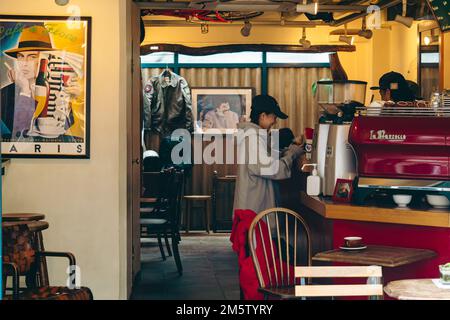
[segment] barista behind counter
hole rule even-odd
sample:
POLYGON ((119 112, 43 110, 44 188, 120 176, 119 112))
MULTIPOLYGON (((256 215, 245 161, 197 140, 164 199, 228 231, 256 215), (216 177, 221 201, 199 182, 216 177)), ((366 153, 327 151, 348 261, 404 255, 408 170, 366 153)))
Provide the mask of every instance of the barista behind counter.
MULTIPOLYGON (((410 102, 415 100, 415 95, 410 89, 409 85, 407 81, 402 74, 392 71, 385 74, 379 79, 379 86, 371 87, 371 90, 379 90, 382 100, 381 104, 384 104, 384 102, 392 101, 396 103, 400 101, 410 102)), ((381 102, 373 102, 370 106, 379 106, 381 102)))

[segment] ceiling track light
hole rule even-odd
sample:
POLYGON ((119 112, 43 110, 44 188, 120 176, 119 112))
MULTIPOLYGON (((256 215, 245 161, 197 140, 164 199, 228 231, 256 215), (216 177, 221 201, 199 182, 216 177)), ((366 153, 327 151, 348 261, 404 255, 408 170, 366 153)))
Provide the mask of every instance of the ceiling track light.
POLYGON ((403 0, 402 5, 403 3, 402 10, 402 15, 397 14, 394 21, 400 23, 409 28, 411 28, 412 25, 414 20, 412 17, 408 17, 406 16, 407 12, 407 0, 403 0))
POLYGON ((299 42, 303 48, 309 48, 311 47, 311 43, 308 39, 307 41, 306 32, 306 28, 303 28, 302 34, 302 38, 299 41, 299 42))
POLYGON ((342 42, 343 42, 349 45, 353 45, 354 43, 354 37, 352 36, 348 36, 342 35, 339 37, 339 41, 342 42))
POLYGON ((345 35, 340 35, 339 40, 341 42, 343 42, 349 45, 353 45, 354 43, 354 37, 352 36, 348 36, 347 33, 347 24, 344 25, 345 35))
POLYGON ((364 17, 362 21, 362 27, 360 31, 359 30, 358 35, 367 39, 371 39, 373 37, 373 33, 372 30, 368 30, 367 27, 366 21, 366 17, 364 17))
POLYGON ((430 45, 434 43, 438 43, 440 39, 439 35, 435 35, 434 32, 434 30, 431 30, 431 35, 429 36, 425 36, 424 39, 424 43, 426 46, 430 45))
POLYGON ((307 13, 313 15, 317 15, 318 11, 319 7, 318 9, 319 4, 316 2, 317 3, 305 4, 298 4, 296 7, 296 11, 299 13, 307 13))
POLYGON ((245 20, 244 25, 241 30, 241 35, 245 37, 249 37, 251 32, 252 26, 252 25, 249 20, 245 20))
POLYGON ((64 6, 68 4, 70 0, 55 0, 55 4, 59 5, 60 6, 64 6))
POLYGON ((201 26, 201 32, 202 34, 206 34, 209 33, 209 25, 205 23, 202 23, 201 26))

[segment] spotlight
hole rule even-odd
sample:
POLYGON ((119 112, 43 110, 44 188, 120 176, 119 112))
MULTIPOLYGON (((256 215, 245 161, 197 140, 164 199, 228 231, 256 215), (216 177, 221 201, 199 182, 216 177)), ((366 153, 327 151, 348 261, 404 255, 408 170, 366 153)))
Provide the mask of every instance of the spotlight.
POLYGON ((303 32, 302 37, 299 41, 299 42, 302 46, 304 48, 310 48, 311 46, 311 42, 306 39, 307 38, 306 35, 306 28, 303 28, 303 32))
POLYGON ((424 44, 428 46, 429 45, 432 43, 433 43, 439 42, 439 36, 431 35, 433 36, 425 36, 424 39, 424 44))
POLYGON ((241 31, 241 35, 245 37, 251 36, 250 35, 251 30, 252 26, 251 23, 247 20, 246 20, 243 27, 242 27, 241 31))
POLYGON ((64 6, 68 4, 70 0, 55 0, 55 3, 60 6, 64 6))
POLYGON ((394 21, 400 23, 409 28, 411 28, 412 25, 414 20, 412 17, 408 17, 399 15, 397 15, 394 21))
POLYGON ((414 20, 413 18, 409 17, 406 16, 407 12, 407 0, 402 0, 402 15, 396 15, 395 20, 396 22, 400 23, 409 28, 411 28, 412 25, 414 20))
POLYGON ((368 29, 364 30, 360 30, 358 33, 358 35, 367 39, 371 39, 373 35, 373 32, 371 30, 367 30, 368 29))
POLYGON ((201 26, 201 33, 203 34, 207 34, 209 32, 209 28, 208 24, 204 23, 202 23, 201 26))
POLYGON ((353 45, 354 43, 354 37, 352 36, 348 36, 342 35, 339 37, 339 41, 342 42, 347 43, 349 45, 353 45))
POLYGON ((361 37, 363 37, 367 39, 371 39, 373 37, 373 33, 372 31, 367 29, 367 24, 366 17, 364 17, 362 21, 362 27, 358 34, 361 37))
POLYGON ((296 11, 300 13, 308 13, 312 15, 317 15, 318 11, 318 3, 313 3, 309 4, 298 4, 296 7, 296 11))

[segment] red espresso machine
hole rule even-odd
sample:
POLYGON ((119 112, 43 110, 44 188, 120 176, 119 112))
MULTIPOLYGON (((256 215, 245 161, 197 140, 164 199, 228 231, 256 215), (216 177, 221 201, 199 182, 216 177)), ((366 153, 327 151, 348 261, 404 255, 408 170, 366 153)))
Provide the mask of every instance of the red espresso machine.
POLYGON ((445 106, 437 108, 425 108, 393 106, 379 108, 371 107, 359 109, 352 123, 349 134, 349 142, 356 154, 358 176, 355 183, 354 203, 362 204, 375 193, 396 194, 410 194, 417 200, 423 200, 426 195, 442 195, 450 199, 450 108, 445 106))

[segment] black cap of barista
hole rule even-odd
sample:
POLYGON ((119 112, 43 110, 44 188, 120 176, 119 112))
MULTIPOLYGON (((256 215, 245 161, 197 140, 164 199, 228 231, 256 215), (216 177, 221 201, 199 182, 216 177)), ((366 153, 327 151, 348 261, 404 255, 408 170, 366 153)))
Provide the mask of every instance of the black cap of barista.
POLYGON ((283 119, 287 119, 288 117, 289 116, 282 112, 278 103, 272 96, 266 95, 258 95, 253 98, 252 103, 252 111, 259 112, 264 112, 268 114, 275 114, 278 118, 283 119))
POLYGON ((408 88, 408 84, 406 80, 403 76, 402 74, 395 72, 391 72, 387 73, 382 76, 379 81, 379 86, 377 87, 371 87, 371 90, 403 90, 406 88, 408 88))

